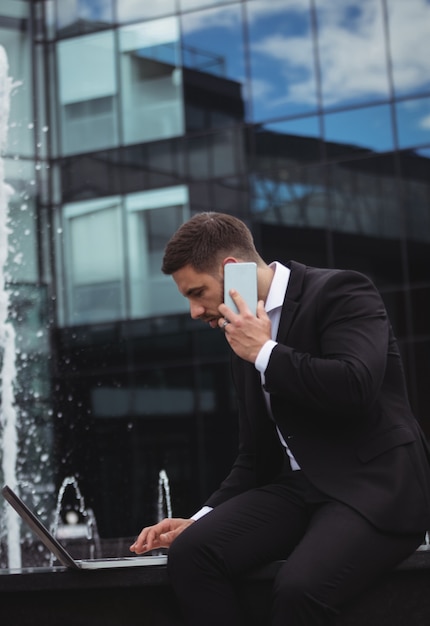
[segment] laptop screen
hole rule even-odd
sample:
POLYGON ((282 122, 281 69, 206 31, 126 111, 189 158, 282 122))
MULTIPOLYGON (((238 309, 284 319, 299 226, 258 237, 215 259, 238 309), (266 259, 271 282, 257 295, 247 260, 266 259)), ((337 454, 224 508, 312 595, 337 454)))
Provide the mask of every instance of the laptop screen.
POLYGON ((25 504, 21 499, 9 486, 5 485, 2 489, 2 493, 5 498, 20 516, 29 526, 42 542, 57 558, 64 566, 79 569, 78 565, 71 556, 65 549, 48 530, 36 516, 25 504))

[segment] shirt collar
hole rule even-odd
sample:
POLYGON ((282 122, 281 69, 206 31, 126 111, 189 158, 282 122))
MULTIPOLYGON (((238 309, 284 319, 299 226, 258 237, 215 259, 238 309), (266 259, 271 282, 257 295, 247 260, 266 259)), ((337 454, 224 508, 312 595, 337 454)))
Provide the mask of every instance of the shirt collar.
POLYGON ((270 266, 274 271, 274 273, 265 304, 265 309, 267 313, 276 309, 282 307, 286 293, 291 272, 289 268, 276 261, 270 264, 270 266))

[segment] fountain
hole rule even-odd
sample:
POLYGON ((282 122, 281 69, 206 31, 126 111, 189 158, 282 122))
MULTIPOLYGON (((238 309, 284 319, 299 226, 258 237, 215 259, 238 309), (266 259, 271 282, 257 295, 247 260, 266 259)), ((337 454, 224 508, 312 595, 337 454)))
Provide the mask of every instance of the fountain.
MULTIPOLYGON (((9 229, 8 224, 9 220, 8 209, 12 189, 5 181, 5 176, 3 155, 6 145, 12 80, 8 75, 8 60, 4 50, 0 45, 0 421, 2 432, 2 470, 4 482, 14 489, 18 490, 16 471, 16 466, 18 453, 17 432, 17 413, 15 402, 14 382, 16 378, 15 343, 15 330, 9 318, 10 297, 7 287, 7 279, 6 266, 9 248, 8 241, 9 229)), ((13 513, 8 506, 5 513, 9 568, 20 568, 21 564, 20 539, 20 525, 13 513)))
MULTIPOLYGON (((90 553, 86 558, 97 558, 101 556, 100 538, 98 532, 95 516, 92 510, 86 506, 84 498, 79 487, 77 479, 72 476, 68 476, 63 481, 58 492, 56 506, 53 521, 50 528, 52 534, 61 540, 76 540, 85 539, 88 543, 90 553), (74 491, 74 495, 77 506, 65 514, 67 524, 61 524, 60 516, 62 511, 64 498, 66 491, 71 486, 74 491)), ((50 565, 53 566, 54 556, 50 556, 50 565)))
POLYGON ((157 523, 166 517, 171 518, 172 516, 172 511, 170 491, 170 487, 168 477, 166 472, 163 468, 159 473, 158 490, 157 523))
MULTIPOLYGON (((26 492, 38 498, 35 487, 27 481, 19 480, 17 467, 18 457, 18 429, 20 416, 17 409, 16 392, 17 366, 16 357, 17 351, 15 329, 12 322, 13 315, 11 297, 7 284, 11 282, 7 269, 8 258, 11 247, 9 236, 11 232, 10 226, 9 203, 14 190, 6 183, 4 155, 6 151, 11 92, 15 85, 9 75, 9 66, 5 49, 0 45, 0 433, 2 454, 0 476, 18 494, 22 487, 26 492)), ((88 557, 93 558, 100 549, 96 520, 91 509, 87 509, 76 479, 68 476, 63 482, 58 494, 52 529, 59 539, 71 539, 86 538, 92 552, 88 557), (75 523, 71 522, 62 525, 60 518, 62 505, 65 492, 68 487, 74 488, 78 505, 75 523)), ((3 505, 2 518, 4 522, 1 534, 5 536, 7 548, 7 565, 9 569, 20 569, 22 564, 21 543, 21 527, 20 520, 9 506, 3 505)), ((169 480, 164 469, 159 472, 157 511, 158 519, 172 516, 169 480)))

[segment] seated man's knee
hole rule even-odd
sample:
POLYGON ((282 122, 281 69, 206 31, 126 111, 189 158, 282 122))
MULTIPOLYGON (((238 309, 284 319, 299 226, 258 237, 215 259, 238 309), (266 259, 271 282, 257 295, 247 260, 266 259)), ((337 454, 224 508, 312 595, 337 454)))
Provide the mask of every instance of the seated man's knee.
POLYGON ((169 549, 168 556, 168 570, 170 575, 184 576, 185 572, 189 572, 196 560, 196 556, 201 552, 199 533, 194 531, 196 530, 194 524, 187 528, 174 540, 169 549))

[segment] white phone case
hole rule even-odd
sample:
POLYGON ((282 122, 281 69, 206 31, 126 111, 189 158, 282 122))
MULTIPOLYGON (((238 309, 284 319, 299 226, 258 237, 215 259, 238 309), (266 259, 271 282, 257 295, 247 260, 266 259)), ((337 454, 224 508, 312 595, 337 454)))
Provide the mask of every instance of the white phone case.
POLYGON ((235 289, 245 301, 253 314, 256 315, 257 305, 257 267, 255 262, 247 262, 243 263, 227 263, 224 267, 224 303, 235 312, 238 309, 229 294, 229 289, 235 289))

